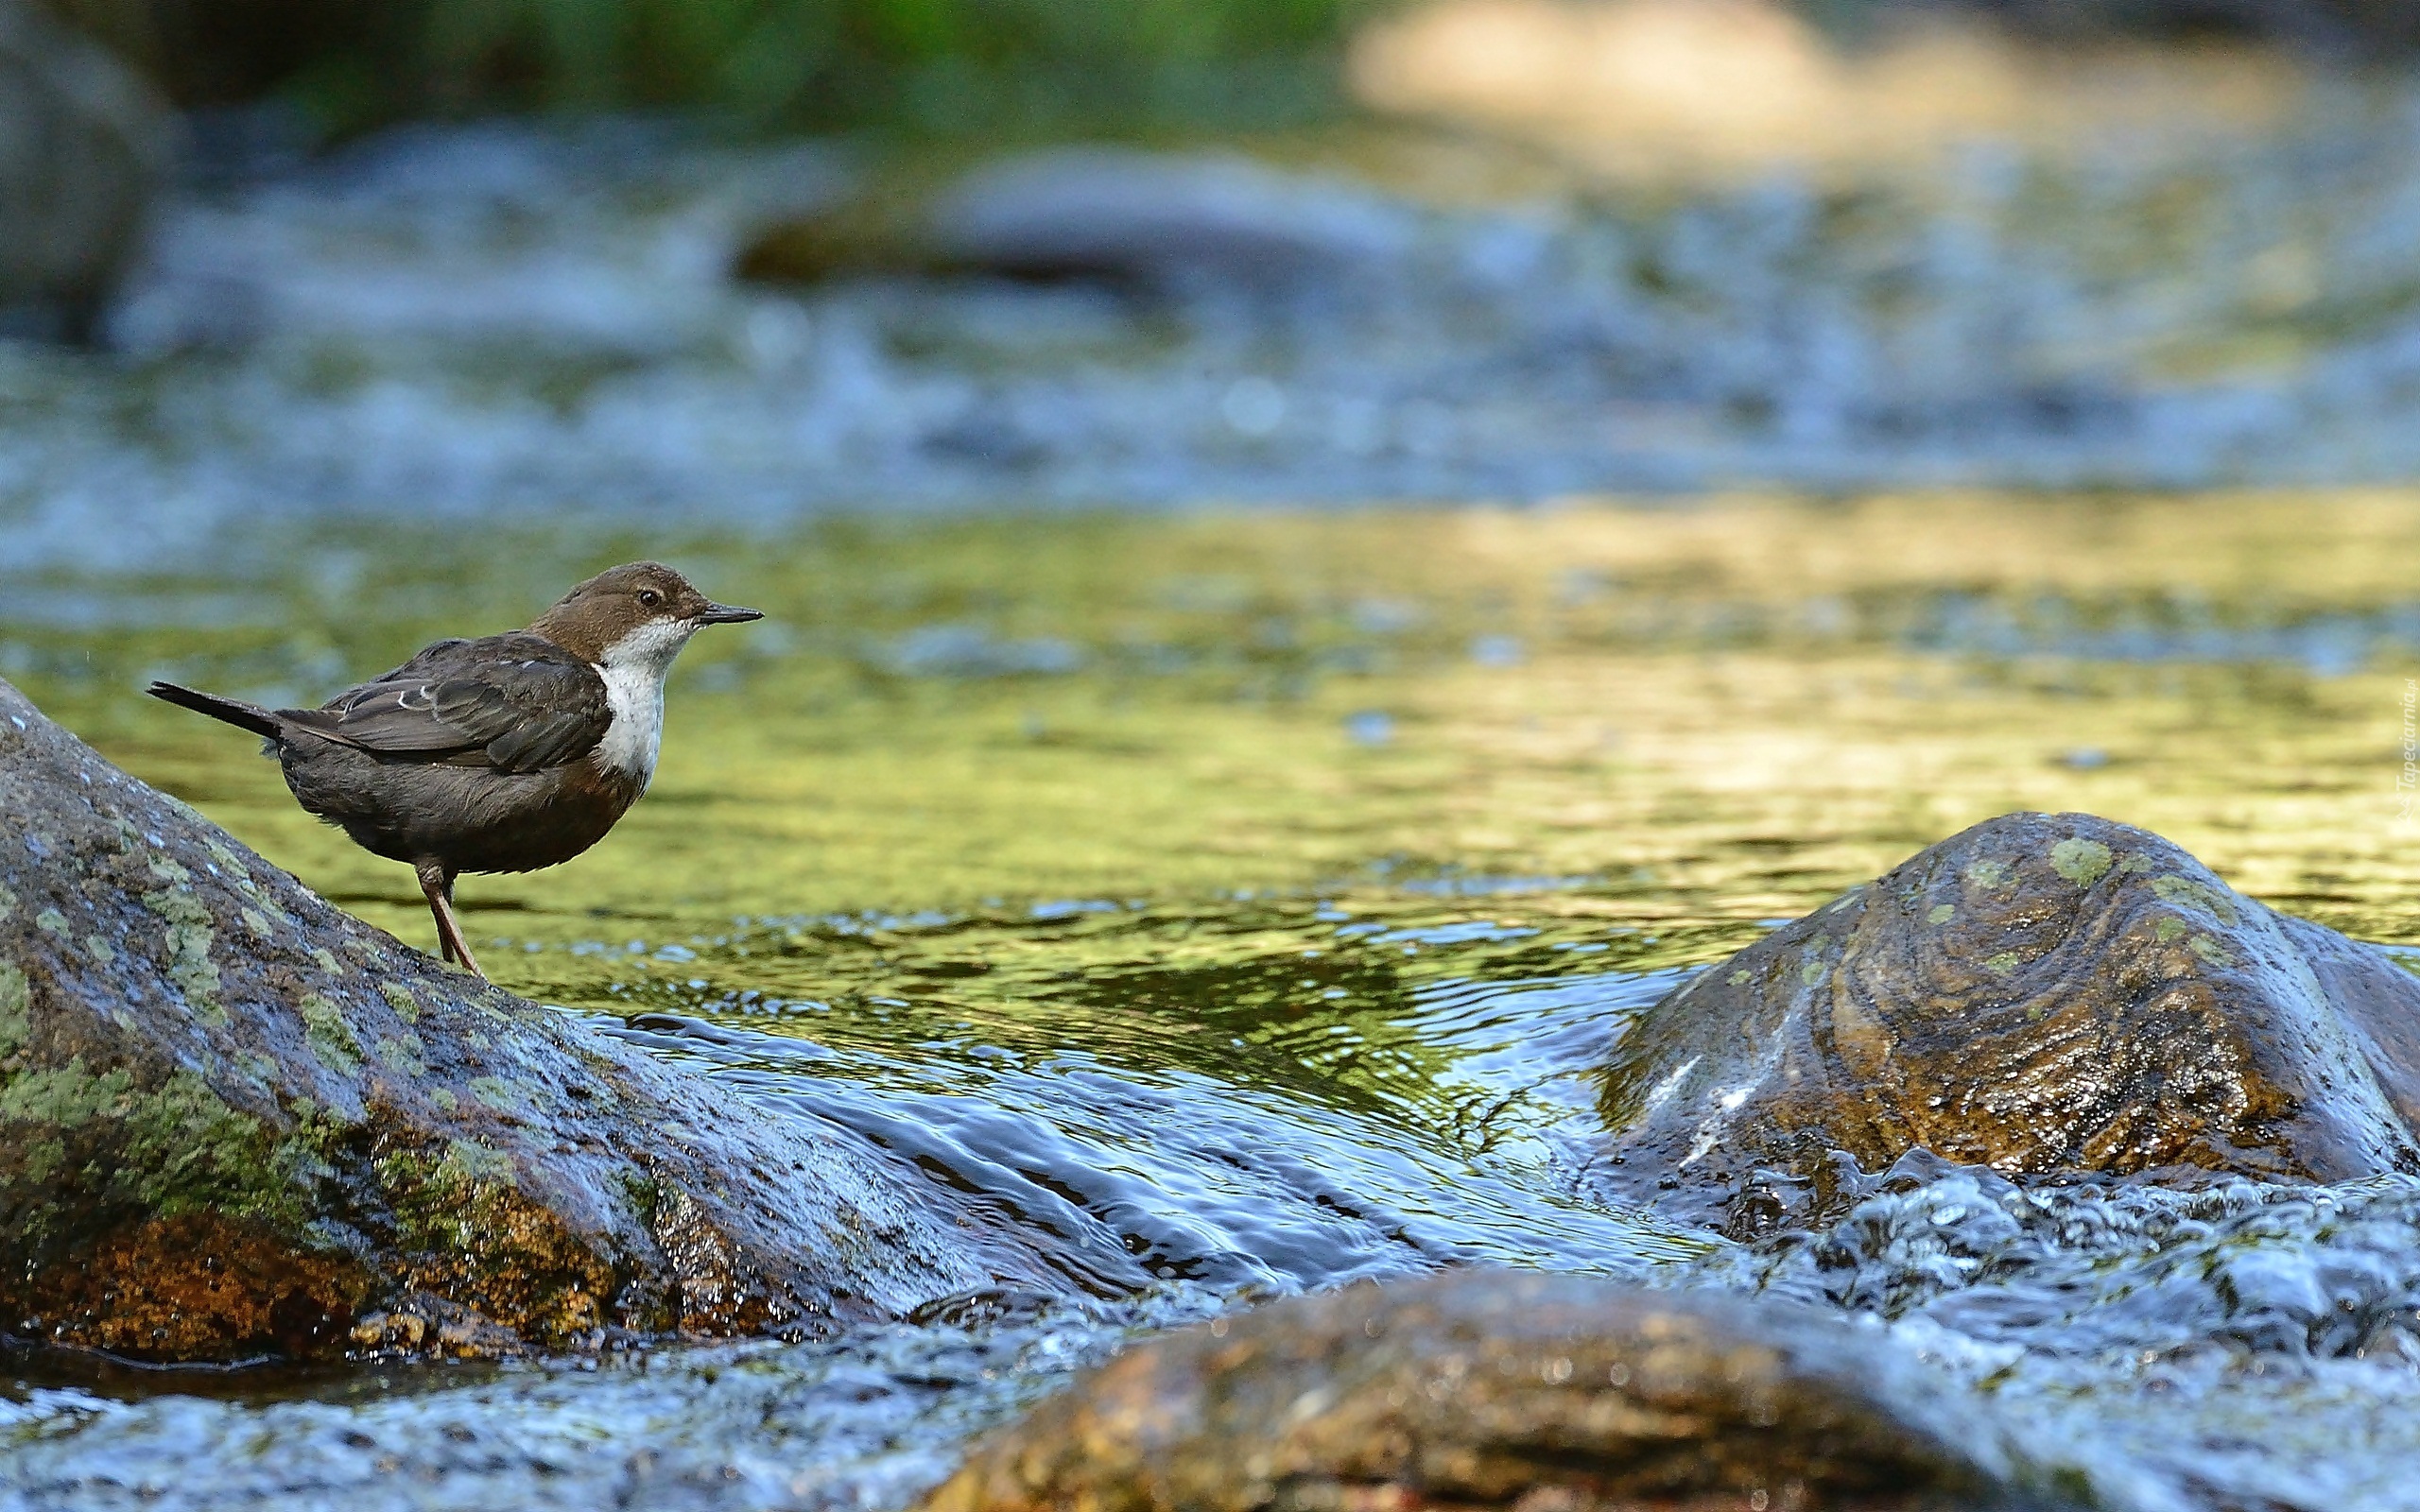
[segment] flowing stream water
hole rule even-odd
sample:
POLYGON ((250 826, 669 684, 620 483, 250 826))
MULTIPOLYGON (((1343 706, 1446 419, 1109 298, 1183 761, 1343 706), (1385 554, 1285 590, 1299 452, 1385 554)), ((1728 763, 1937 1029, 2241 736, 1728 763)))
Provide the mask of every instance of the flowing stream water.
MULTIPOLYGON (((597 565, 658 555, 768 621, 702 636, 677 669, 656 787, 604 845, 556 872, 463 883, 469 930, 496 978, 796 1113, 856 1130, 1025 1221, 1095 1240, 1086 1304, 989 1296, 822 1344, 688 1347, 573 1362, 203 1374, 0 1357, 0 1507, 899 1507, 948 1471, 969 1441, 1134 1335, 1271 1296, 1472 1262, 1772 1291, 1873 1316, 2113 1507, 2420 1508, 2420 1184, 2034 1191, 1916 1162, 1832 1230, 1752 1251, 1591 1199, 1595 1071, 1635 1016, 1691 971, 1963 825, 2013 809, 2087 810, 2159 831, 2262 900, 2374 940, 2420 943, 2420 865, 2404 765, 2420 662, 2420 496, 2407 491, 1713 491, 1675 505, 1595 502, 1341 511, 1078 508, 1290 490, 1354 457, 1335 492, 1551 492, 1595 476, 1584 446, 1534 474, 1490 469, 1562 424, 1549 404, 1511 433, 1458 422, 1439 445, 1381 381, 1434 387, 1443 340, 1370 359, 1368 404, 1288 443, 1290 377, 1238 396, 1266 309, 1136 355, 1130 308, 1083 290, 945 290, 943 313, 996 350, 1094 332, 1068 386, 937 377, 865 333, 923 308, 894 287, 787 304, 674 278, 704 232, 582 199, 641 271, 585 303, 559 216, 519 232, 551 274, 511 284, 516 157, 477 133, 430 149, 449 169, 418 190, 392 146, 375 194, 306 180, 198 203, 182 233, 231 266, 254 241, 354 260, 356 279, 228 303, 252 334, 198 330, 168 290, 123 317, 151 357, 2 353, 0 672, 128 769, 181 796, 341 905, 423 946, 430 929, 409 878, 302 816, 248 740, 135 694, 154 675, 275 703, 315 700, 443 635, 509 627, 597 565), (985 404, 998 437, 1109 403, 1105 372, 1150 357, 1149 403, 1216 421, 1157 451, 1150 405, 1132 414, 1123 471, 1080 473, 1063 450, 927 445, 985 404), (397 251, 391 215, 412 194, 487 207, 397 251), (875 502, 992 501, 972 514, 819 514, 852 486, 875 502), (428 333, 449 301, 499 339, 472 361, 428 333), (598 332, 583 312, 630 305, 646 318, 598 332), (814 497, 779 492, 811 453, 814 497)), ((1798 384, 1805 406, 1738 405, 1680 370, 1668 402, 1734 417, 1740 436, 1677 427, 1703 478, 1753 453, 1786 479, 1835 484, 1910 373, 1772 361, 1755 382, 1798 384)), ((2165 421, 2091 445, 2204 485, 2227 480, 2172 392, 2165 421)), ((1902 404, 1925 436, 1867 471, 1922 480, 1952 451, 1987 476, 2033 432, 1985 424, 1972 449, 1902 404)), ((1463 373, 1511 391, 1607 369, 1584 340, 1573 366, 1463 373)))
MULTIPOLYGON (((1589 1198, 1595 1068, 1633 1017, 1685 974, 1962 824, 2014 808, 2089 809, 2174 836, 2255 894, 2373 939, 2420 940, 2420 881, 2398 790, 2408 672, 2420 668, 2420 612, 2399 568, 2420 549, 2420 496, 2109 499, 1932 496, 1837 505, 1713 499, 1688 508, 979 519, 654 542, 721 596, 766 606, 769 620, 700 641, 677 673, 658 786, 604 846, 556 873, 465 882, 470 925, 498 977, 804 1116, 850 1126, 1026 1220, 1092 1241, 1091 1305, 1000 1296, 828 1344, 676 1349, 602 1361, 268 1375, 101 1374, 26 1357, 1 1410, 0 1496, 28 1506, 896 1505, 945 1471, 967 1441, 1129 1335, 1264 1297, 1469 1262, 1766 1289, 1876 1314, 2125 1505, 2419 1505, 2394 1467, 2420 1449, 2420 1185, 2021 1193, 1985 1176, 1916 1168, 1832 1231, 1752 1253, 1589 1198)), ((346 527, 257 576, 48 576, 9 607, 6 671, 117 761, 181 794, 352 910, 424 944, 429 928, 408 878, 302 816, 248 742, 132 694, 154 673, 269 699, 313 696, 448 629, 509 624, 580 567, 639 547, 537 526, 475 543, 442 531, 346 527)))

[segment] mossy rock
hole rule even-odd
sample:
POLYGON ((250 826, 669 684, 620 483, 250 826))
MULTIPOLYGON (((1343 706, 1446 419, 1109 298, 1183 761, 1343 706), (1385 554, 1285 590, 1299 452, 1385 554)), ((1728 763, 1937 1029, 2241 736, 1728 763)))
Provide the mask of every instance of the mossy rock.
POLYGON ((0 1332, 165 1361, 331 1354, 350 1349, 577 1348, 625 1332, 810 1334, 1003 1281, 1051 1292, 1066 1284, 1028 1238, 982 1216, 884 1153, 827 1125, 782 1119, 565 1013, 524 1001, 453 970, 342 914, 185 807, 115 769, 0 681, 0 1332))
POLYGON ((1615 1189, 1670 1206, 1723 1211, 1737 1231, 1836 1205, 1857 1181, 1916 1148, 2014 1177, 2113 1176, 2187 1182, 2220 1172, 2273 1180, 2339 1181, 2420 1167, 2420 981, 2385 952, 2244 899, 2183 850, 2154 834, 2090 816, 2017 814, 1987 821, 1939 844, 1692 979, 1653 1007, 1616 1050, 1602 1102, 1612 1144, 1603 1169, 1615 1189))
POLYGON ((2027 1469, 1985 1410, 1869 1332, 1789 1304, 1639 1288, 1577 1277, 1471 1270, 1286 1301, 1136 1346, 984 1447, 925 1503, 925 1512, 1146 1512, 1413 1507, 1703 1512, 1725 1508, 1989 1510, 2068 1506, 2056 1475, 2027 1469))

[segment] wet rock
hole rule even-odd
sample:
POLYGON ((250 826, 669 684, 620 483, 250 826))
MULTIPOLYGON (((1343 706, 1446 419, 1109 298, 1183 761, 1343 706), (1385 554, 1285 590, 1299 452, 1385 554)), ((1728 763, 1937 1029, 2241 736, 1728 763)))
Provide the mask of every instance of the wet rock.
POLYGON ((1408 210, 1361 187, 1289 175, 1232 156, 1175 155, 1104 148, 1068 148, 1014 157, 978 169, 929 197, 878 195, 837 207, 829 214, 770 228, 742 254, 738 271, 750 279, 803 282, 863 272, 981 273, 1034 280, 1088 279, 1153 285, 1209 280, 1267 286, 1341 277, 1397 265, 1413 245, 1418 222, 1408 210))
POLYGON ((2182 850, 2158 836, 2090 816, 2018 814, 1978 824, 1697 976, 1651 1009, 1617 1050, 1602 1103, 1614 1143, 1605 1168, 1616 1189, 1669 1203, 1724 1208, 1733 1229, 1752 1232, 1794 1211, 1835 1211, 1871 1174, 1917 1150, 2018 1177, 2094 1173, 2183 1180, 2223 1172, 2278 1181, 2337 1181, 2420 1168, 2420 983, 2387 953, 2246 900, 2182 850))
POLYGON ((164 109, 140 81, 107 54, 23 0, 0 0, 0 335, 83 340, 92 334, 102 305, 139 248, 147 214, 165 163, 168 125, 164 109))
POLYGON ((1292 1300, 1152 1341, 1125 1353, 984 1449, 927 1503, 925 1512, 1007 1512, 1011 1509, 1519 1507, 1527 1509, 1911 1508, 2062 1504, 2025 1488, 2029 1474, 1979 1409, 1867 1332, 1795 1306, 1707 1294, 1648 1291, 1586 1278, 1468 1270, 1292 1300))
POLYGON ((2420 1179, 2394 1177, 2340 1188, 2221 1179, 2187 1192, 2109 1177, 2047 1187, 1911 1154, 1876 1183, 1877 1191, 1827 1227, 1712 1252, 1693 1267, 1698 1281, 1894 1320, 1915 1318, 1983 1348, 1967 1362, 1987 1370, 2000 1349, 2022 1349, 2037 1362, 2126 1362, 2126 1368, 2195 1358, 2234 1364, 2420 1358, 2420 1179))
POLYGON ((485 986, 342 914, 179 803, 116 770, 0 681, 0 1332, 148 1358, 185 1360, 362 1350, 489 1354, 526 1345, 579 1348, 625 1331, 807 1335, 1001 1282, 1061 1293, 1067 1284, 1042 1256, 855 1137, 813 1119, 784 1120, 576 1019, 485 986))

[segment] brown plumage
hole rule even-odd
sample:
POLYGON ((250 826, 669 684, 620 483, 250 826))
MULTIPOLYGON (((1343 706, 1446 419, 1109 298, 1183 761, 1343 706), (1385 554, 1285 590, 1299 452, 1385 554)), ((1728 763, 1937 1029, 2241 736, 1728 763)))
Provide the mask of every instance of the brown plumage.
POLYGON ((433 644, 399 668, 339 695, 316 710, 272 710, 164 682, 151 683, 148 694, 263 735, 299 802, 375 854, 414 866, 446 956, 480 974, 451 907, 458 874, 529 870, 568 861, 596 843, 645 791, 653 770, 660 735, 664 677, 687 638, 704 625, 756 620, 761 612, 713 603, 662 563, 642 562, 613 568, 575 587, 524 631, 433 644))

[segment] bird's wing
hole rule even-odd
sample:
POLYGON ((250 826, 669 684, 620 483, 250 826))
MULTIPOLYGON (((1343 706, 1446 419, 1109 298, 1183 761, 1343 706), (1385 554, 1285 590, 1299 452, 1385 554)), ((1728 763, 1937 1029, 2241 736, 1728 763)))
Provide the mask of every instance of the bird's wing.
POLYGON ((570 762, 595 747, 611 725, 612 713, 601 678, 585 662, 543 638, 517 632, 477 640, 439 642, 389 674, 348 691, 317 711, 280 711, 282 717, 324 735, 385 755, 488 765, 509 772, 532 772, 570 762))

